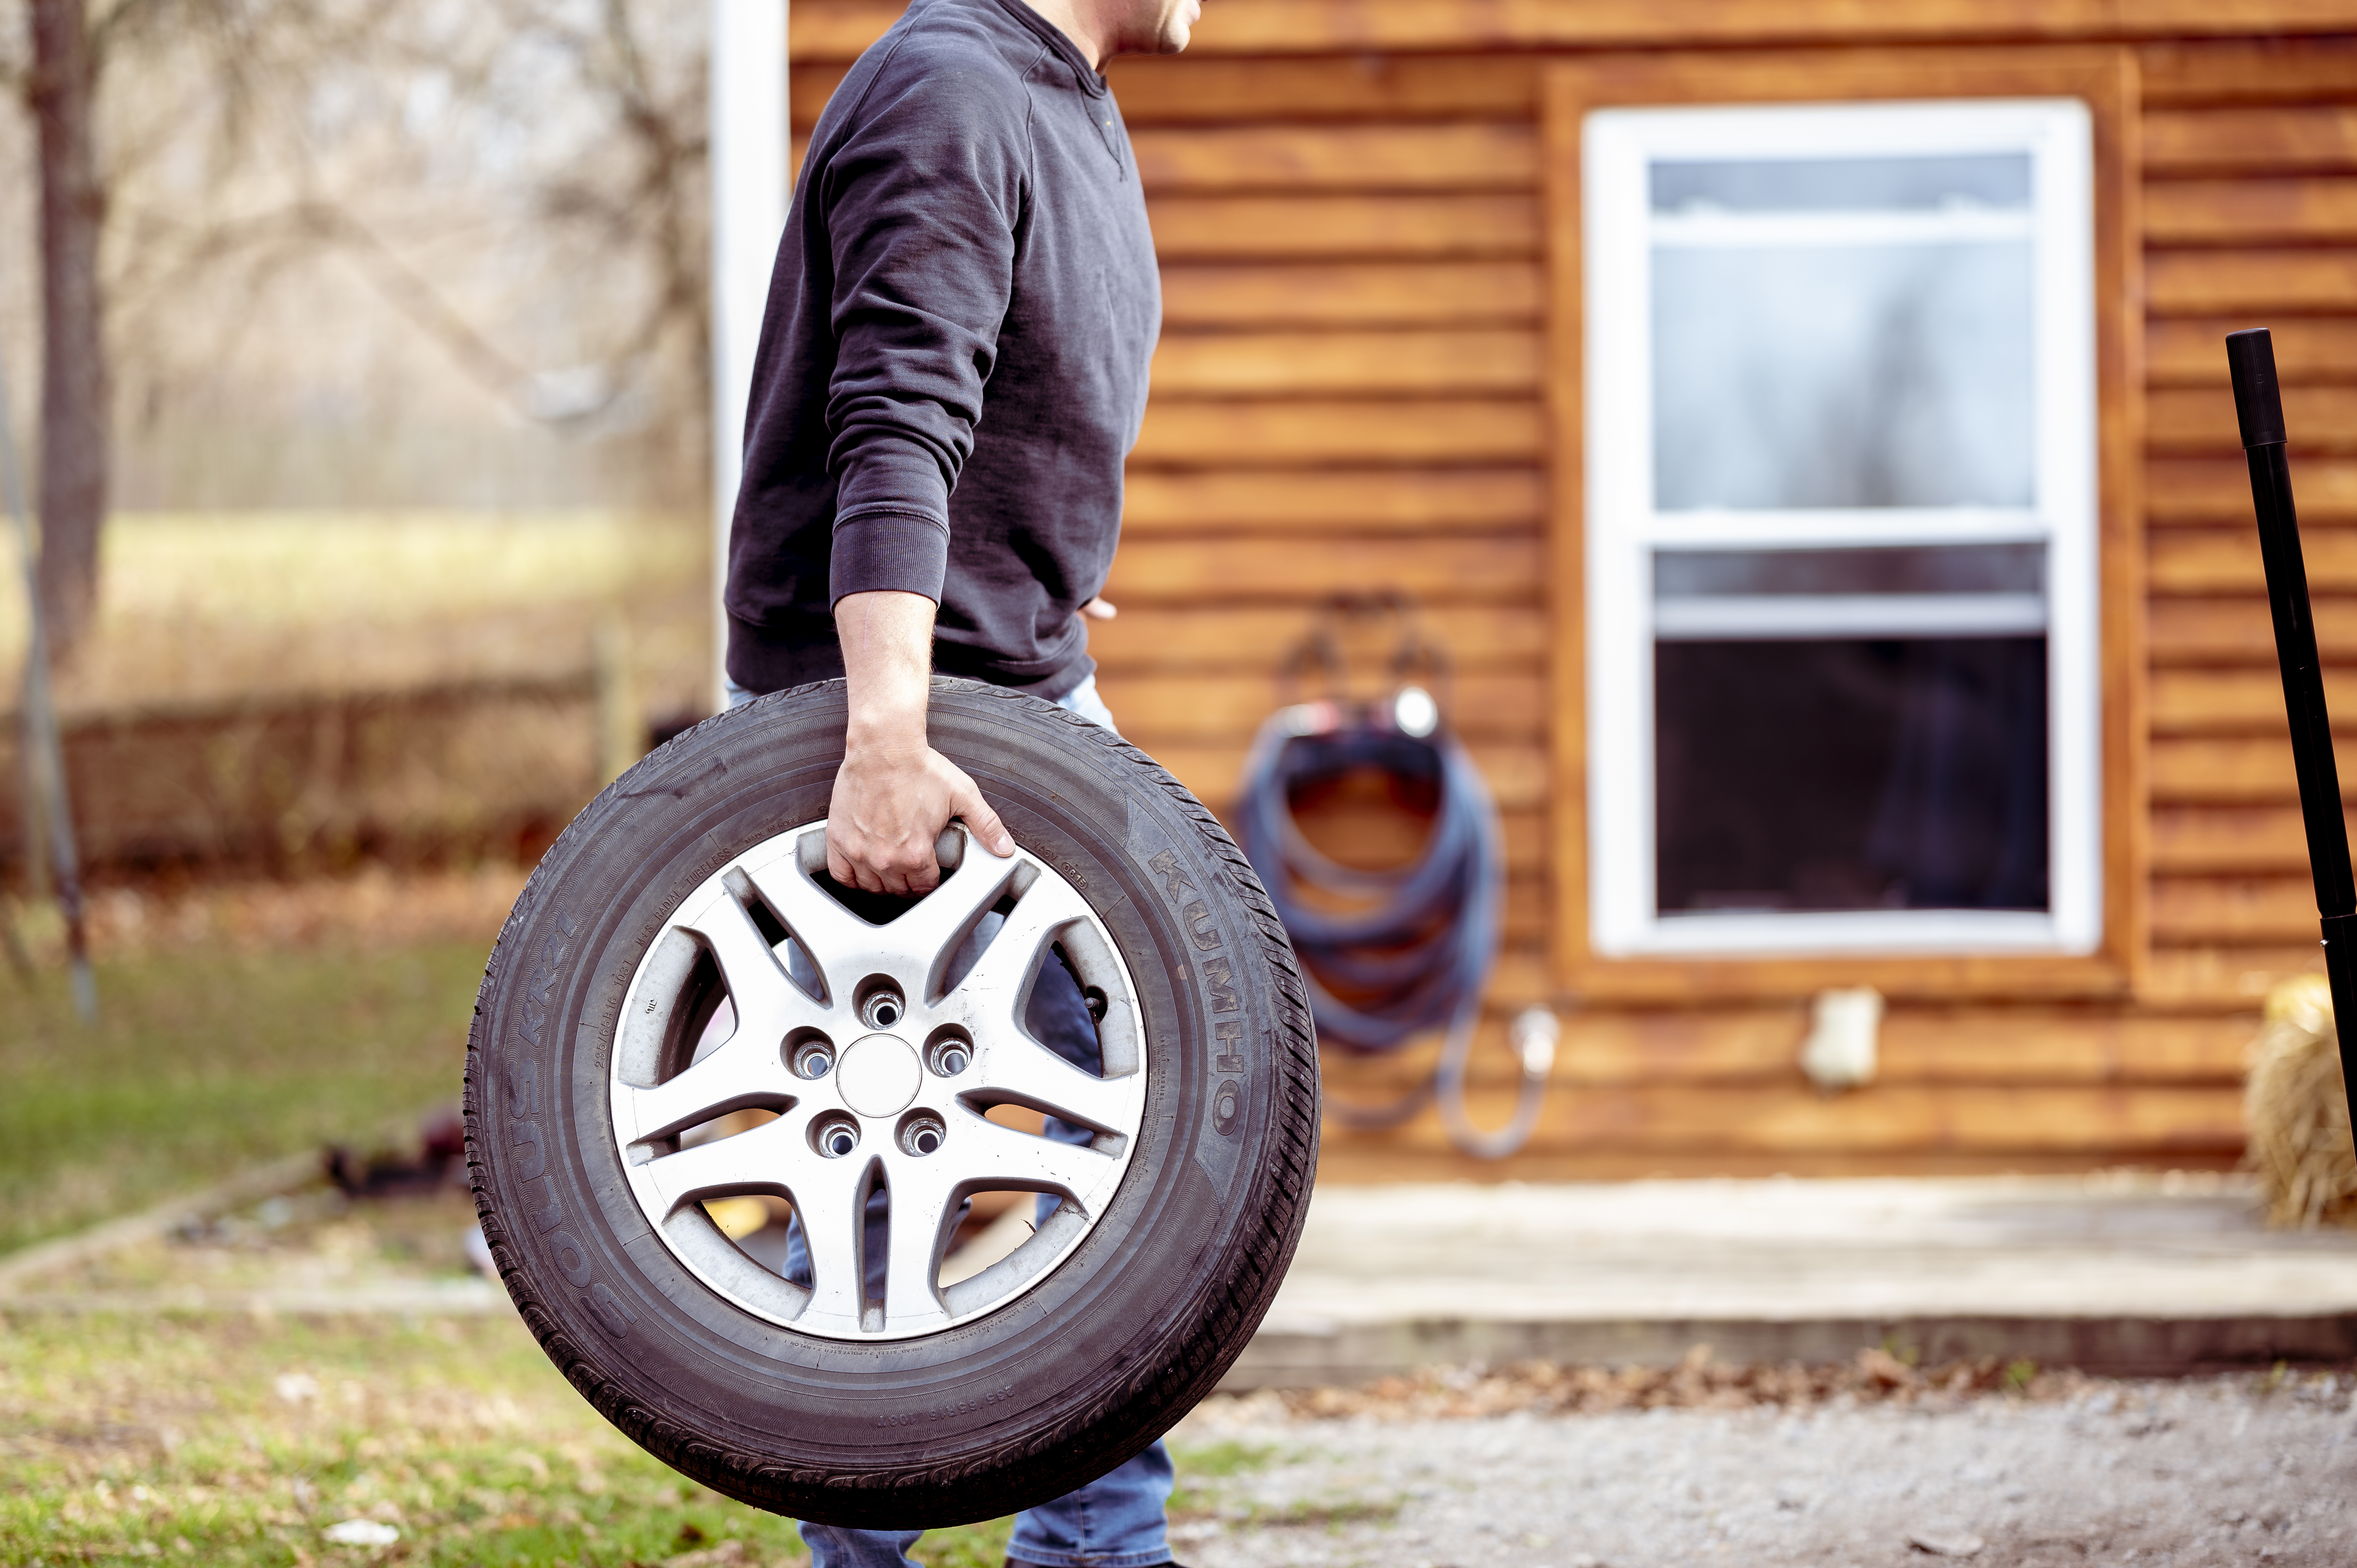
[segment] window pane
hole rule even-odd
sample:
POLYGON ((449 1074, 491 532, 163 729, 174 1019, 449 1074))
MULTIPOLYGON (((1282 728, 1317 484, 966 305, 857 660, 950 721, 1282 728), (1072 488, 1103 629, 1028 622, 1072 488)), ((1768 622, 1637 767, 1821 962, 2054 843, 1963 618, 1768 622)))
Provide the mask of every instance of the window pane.
POLYGON ((1765 550, 1661 550, 1654 553, 1655 599, 1720 596, 1865 594, 2043 593, 2046 546, 2039 542, 1998 544, 1765 550))
POLYGON ((1968 207, 2025 210, 2030 196, 2030 161, 2027 153, 1932 157, 1834 157, 1779 160, 1656 161, 1650 167, 1651 206, 1658 213, 1699 207, 1735 211, 1922 211, 1968 207))
POLYGON ((2022 637, 1926 639, 1658 642, 1655 654, 1656 886, 1662 915, 1717 910, 2046 909, 2049 898, 2045 639, 2022 637))
POLYGON ((2030 246, 2026 242, 1652 248, 1655 504, 1671 510, 1975 506, 2027 508, 2033 493, 2030 246))

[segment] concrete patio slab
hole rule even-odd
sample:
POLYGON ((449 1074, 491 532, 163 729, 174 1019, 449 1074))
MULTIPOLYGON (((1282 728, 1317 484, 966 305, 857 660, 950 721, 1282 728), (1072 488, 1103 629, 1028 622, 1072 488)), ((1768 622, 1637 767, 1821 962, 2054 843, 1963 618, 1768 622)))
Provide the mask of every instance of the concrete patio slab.
MULTIPOLYGON (((1663 1180, 1615 1184, 1321 1186, 1292 1269, 1260 1331, 1222 1388, 1350 1386, 1425 1366, 1540 1359, 1595 1365, 1668 1365, 1705 1343, 1727 1363, 1848 1361, 1863 1347, 1886 1347, 1935 1364, 1986 1356, 2126 1376, 2357 1359, 2357 1231, 2275 1232, 2261 1226, 2256 1187, 2243 1177, 2105 1174, 2093 1176, 1841 1180, 1663 1180)), ((294 1223, 225 1238, 188 1222, 317 1178, 315 1165, 273 1167, 207 1194, 0 1261, 0 1305, 9 1310, 237 1312, 457 1316, 513 1311, 502 1288, 465 1270, 458 1246, 424 1245, 472 1221, 463 1196, 342 1210, 322 1191, 283 1203, 294 1223), (409 1240, 382 1246, 370 1237, 388 1226, 409 1240)))
POLYGON ((2260 1222, 2256 1188, 2244 1178, 2107 1173, 2092 1176, 1933 1179, 1652 1181, 1620 1184, 1320 1187, 1293 1269, 1260 1333, 1223 1387, 1347 1385, 1433 1363, 1538 1359, 1611 1364, 1664 1364, 1706 1343, 1726 1361, 1845 1360, 1863 1346, 1897 1346, 1935 1362, 1987 1355, 2122 1374, 2357 1357, 2357 1232, 2269 1232, 2260 1222))

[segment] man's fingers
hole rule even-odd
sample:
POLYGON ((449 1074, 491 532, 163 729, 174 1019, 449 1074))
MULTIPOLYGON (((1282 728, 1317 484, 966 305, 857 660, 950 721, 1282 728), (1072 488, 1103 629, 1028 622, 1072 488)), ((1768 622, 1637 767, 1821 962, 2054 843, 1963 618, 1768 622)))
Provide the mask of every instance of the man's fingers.
POLYGON ((849 854, 838 844, 831 831, 827 840, 827 868, 829 875, 840 886, 874 893, 890 891, 883 875, 866 857, 849 854))
POLYGON ((996 812, 992 810, 970 778, 961 774, 957 789, 952 798, 952 815, 963 821, 969 830, 992 854, 1003 857, 1014 854, 1015 843, 996 812))
POLYGON ((898 853, 879 851, 871 841, 863 840, 856 848, 856 853, 846 853, 830 833, 827 843, 827 871, 837 885, 857 887, 866 892, 907 896, 926 894, 940 885, 940 871, 929 843, 898 853))
POLYGON ((939 874, 932 854, 931 838, 928 837, 920 842, 905 841, 895 850, 877 855, 878 869, 882 875, 885 891, 897 896, 914 896, 929 891, 938 883, 939 874))

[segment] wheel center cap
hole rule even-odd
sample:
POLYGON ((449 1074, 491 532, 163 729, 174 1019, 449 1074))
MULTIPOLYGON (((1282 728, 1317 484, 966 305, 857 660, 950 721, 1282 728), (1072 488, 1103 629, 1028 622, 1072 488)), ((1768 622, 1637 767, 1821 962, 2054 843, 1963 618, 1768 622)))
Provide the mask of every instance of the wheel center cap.
POLYGON ((896 1114, 910 1104, 921 1084, 922 1069, 916 1051, 899 1037, 878 1033, 856 1040, 845 1049, 836 1069, 838 1092, 848 1108, 865 1118, 886 1118, 896 1114))

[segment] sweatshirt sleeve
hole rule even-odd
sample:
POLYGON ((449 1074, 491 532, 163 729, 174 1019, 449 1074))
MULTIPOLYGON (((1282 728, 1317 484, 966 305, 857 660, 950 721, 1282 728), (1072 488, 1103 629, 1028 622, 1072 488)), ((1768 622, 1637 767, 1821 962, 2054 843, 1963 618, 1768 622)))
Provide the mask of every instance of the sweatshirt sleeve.
POLYGON ((931 59, 904 58, 874 82, 857 129, 831 156, 823 192, 834 266, 831 319, 837 348, 827 407, 830 468, 838 488, 830 557, 830 605, 855 592, 895 588, 941 599, 949 548, 949 498, 972 446, 1008 303, 1028 164, 1028 98, 1018 86, 968 60, 935 53, 931 59))

